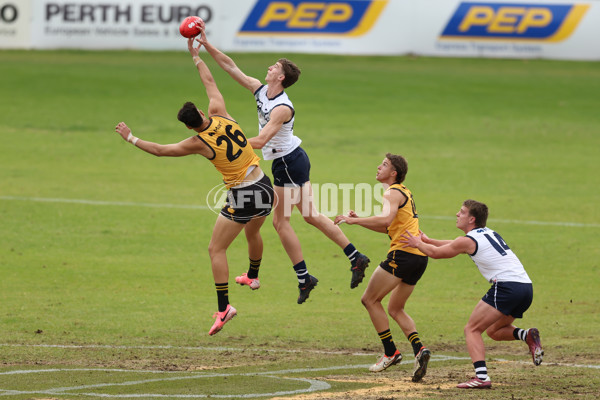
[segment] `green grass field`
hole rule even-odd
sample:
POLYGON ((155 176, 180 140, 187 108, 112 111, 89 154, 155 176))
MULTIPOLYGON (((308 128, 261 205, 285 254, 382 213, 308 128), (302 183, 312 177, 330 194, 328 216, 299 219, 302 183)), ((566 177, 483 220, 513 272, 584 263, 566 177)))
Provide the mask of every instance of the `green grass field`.
MULTIPOLYGON (((269 219, 261 232, 266 243, 258 292, 233 284, 233 277, 247 270, 246 241, 240 236, 230 248, 230 300, 239 313, 216 337, 207 336, 217 304, 207 248, 216 215, 206 208, 206 193, 221 181, 213 167, 201 157, 156 158, 133 148, 113 132, 115 124, 124 120, 140 138, 165 143, 177 142, 190 134, 175 117, 187 99, 205 107, 206 95, 189 56, 184 52, 0 51, 0 397, 8 399, 217 398, 375 399, 422 398, 597 399, 600 361, 599 234, 600 63, 542 61, 252 54, 232 55, 247 74, 260 78, 279 56, 289 56, 303 69, 299 83, 288 90, 297 111, 295 130, 312 160, 312 183, 374 184, 376 168, 387 152, 403 154, 410 164, 406 185, 414 192, 423 231, 435 238, 453 238, 463 233, 455 228, 454 215, 464 199, 475 198, 490 206, 489 226, 499 231, 521 259, 534 283, 534 302, 518 325, 539 327, 546 354, 543 365, 534 368, 524 342, 497 343, 486 338, 488 366, 494 387, 486 392, 459 392, 453 386, 473 375, 462 332, 471 310, 489 286, 467 256, 431 262, 407 306, 423 340, 435 355, 423 384, 411 384, 412 362, 410 346, 396 325, 391 325, 396 344, 405 356, 403 363, 377 375, 365 369, 378 358, 382 346, 359 299, 366 285, 350 291, 348 264, 340 249, 296 215, 293 224, 301 240, 309 270, 321 280, 306 304, 297 305, 296 277, 269 219)), ((257 135, 255 104, 250 94, 207 60, 230 110, 249 136, 257 135)), ((373 260, 367 278, 387 253, 388 237, 354 226, 342 226, 350 240, 373 260)), ((261 164, 270 174, 270 161, 261 164)))

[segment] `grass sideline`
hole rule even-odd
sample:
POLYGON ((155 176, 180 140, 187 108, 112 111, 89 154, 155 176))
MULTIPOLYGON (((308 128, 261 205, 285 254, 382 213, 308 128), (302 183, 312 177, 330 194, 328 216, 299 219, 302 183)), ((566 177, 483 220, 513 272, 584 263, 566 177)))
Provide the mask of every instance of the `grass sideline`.
MULTIPOLYGON (((124 119, 139 137, 160 142, 175 142, 189 135, 174 116, 186 99, 205 106, 205 93, 186 53, 163 52, 0 51, 0 84, 0 139, 0 275, 0 372, 55 368, 96 368, 171 371, 214 371, 240 374, 303 368, 316 370, 288 374, 318 379, 332 384, 322 399, 350 392, 363 397, 410 396, 426 398, 455 398, 453 385, 472 374, 468 359, 433 362, 423 386, 409 386, 410 363, 376 377, 356 368, 326 371, 319 368, 370 364, 380 351, 380 343, 359 300, 365 285, 349 290, 350 275, 341 251, 313 228, 299 221, 294 225, 304 246, 308 266, 321 282, 306 304, 296 305, 297 290, 288 260, 269 222, 263 230, 266 246, 259 292, 230 284, 230 296, 240 315, 215 337, 207 337, 217 303, 206 249, 215 217, 210 211, 184 207, 205 204, 205 193, 220 181, 212 166, 202 158, 158 159, 131 148, 112 131, 116 123, 124 119)), ((452 218, 464 198, 477 198, 491 206, 490 226, 498 230, 520 257, 534 282, 534 303, 519 325, 539 327, 546 352, 545 363, 537 369, 519 362, 529 361, 524 344, 486 342, 494 387, 488 398, 594 398, 599 381, 595 369, 570 367, 566 364, 600 365, 598 247, 594 240, 600 229, 597 150, 600 144, 600 70, 597 63, 540 61, 289 55, 303 70, 299 83, 288 90, 298 113, 295 128, 312 160, 311 180, 315 183, 374 183, 375 168, 387 151, 404 154, 410 163, 407 184, 415 194, 423 230, 434 237, 458 237, 452 218)), ((467 256, 432 262, 406 308, 434 355, 466 356, 462 329, 472 308, 488 286, 467 256)), ((208 61, 232 114, 250 137, 257 132, 253 97, 208 61)), ((0 375, 0 390, 67 386, 100 384, 103 380, 93 373, 76 372, 16 382, 13 375, 0 375)), ((254 377, 213 377, 210 385, 178 385, 177 379, 156 389, 172 394, 204 394, 207 386, 226 396, 231 388, 256 383, 254 377)), ((343 227, 348 237, 376 263, 385 256, 387 237, 354 227, 343 227)), ((248 74, 261 78, 279 54, 238 54, 233 57, 248 74)), ((231 276, 247 268, 244 238, 238 238, 229 252, 231 276)), ((263 378, 257 390, 274 394, 284 383, 263 378)), ((391 325, 396 343, 408 359, 411 352, 399 329, 391 325)), ((8 399, 40 398, 41 394, 0 394, 8 399)), ((105 389, 112 395, 122 394, 123 386, 105 389)), ((59 393, 51 397, 64 399, 84 396, 59 393)), ((285 382, 292 390, 309 384, 285 382)), ((123 382, 130 378, 115 375, 109 379, 123 382)))

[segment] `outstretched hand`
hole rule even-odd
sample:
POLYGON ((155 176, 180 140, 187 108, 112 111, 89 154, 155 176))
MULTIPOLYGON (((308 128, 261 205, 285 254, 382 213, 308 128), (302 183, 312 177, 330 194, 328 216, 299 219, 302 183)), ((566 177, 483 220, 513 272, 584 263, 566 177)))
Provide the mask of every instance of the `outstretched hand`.
POLYGON ((193 37, 188 39, 188 49, 193 58, 199 56, 199 50, 202 45, 200 41, 200 40, 197 39, 193 37), (194 42, 195 40, 198 41, 198 46, 196 47, 194 47, 194 42))
POLYGON ((347 215, 339 215, 335 217, 334 222, 337 225, 344 223, 352 224, 351 219, 352 218, 356 218, 359 216, 352 210, 350 211, 349 211, 347 215))
POLYGON ((205 43, 208 43, 205 31, 205 29, 203 28, 200 33, 196 38, 196 39, 200 44, 202 46, 207 44, 205 43))
POLYGON ((130 134, 131 136, 131 129, 123 122, 121 122, 116 125, 115 130, 116 132, 120 134, 123 139, 127 141, 129 136, 130 134))
POLYGON ((402 240, 401 238, 400 243, 401 243, 405 244, 401 247, 410 247, 417 248, 420 243, 422 242, 422 238, 420 237, 425 234, 419 230, 419 235, 415 236, 414 236, 408 231, 405 232, 405 233, 400 236, 405 239, 402 240))

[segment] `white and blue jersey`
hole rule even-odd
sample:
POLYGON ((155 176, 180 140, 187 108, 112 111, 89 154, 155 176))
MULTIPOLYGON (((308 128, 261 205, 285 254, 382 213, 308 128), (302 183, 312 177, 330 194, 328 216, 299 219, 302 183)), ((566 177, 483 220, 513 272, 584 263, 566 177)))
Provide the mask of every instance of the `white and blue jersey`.
POLYGON ((532 283, 522 264, 518 258, 497 232, 486 227, 484 228, 475 228, 465 235, 476 242, 476 248, 474 254, 469 254, 486 280, 490 282, 509 282, 532 283))
POLYGON ((257 108, 259 124, 259 133, 270 120, 270 114, 275 107, 282 106, 289 107, 292 111, 292 116, 290 120, 285 122, 279 131, 265 145, 262 149, 263 160, 273 160, 287 155, 300 146, 301 139, 294 135, 293 128, 294 124, 295 112, 292 102, 284 91, 280 93, 272 99, 267 96, 268 85, 262 85, 254 94, 257 104, 257 108))

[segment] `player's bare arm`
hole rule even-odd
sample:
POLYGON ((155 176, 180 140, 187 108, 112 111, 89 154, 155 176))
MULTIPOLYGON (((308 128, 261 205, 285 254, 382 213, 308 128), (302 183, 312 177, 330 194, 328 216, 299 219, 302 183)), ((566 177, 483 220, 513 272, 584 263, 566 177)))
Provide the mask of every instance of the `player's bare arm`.
POLYGON ((200 42, 196 48, 194 45, 194 38, 190 38, 188 41, 188 49, 195 62, 201 79, 205 87, 207 95, 209 99, 208 112, 209 116, 218 115, 233 119, 227 112, 224 99, 208 67, 205 63, 199 56, 199 50, 201 45, 200 42))
POLYGON ((208 42, 205 32, 202 31, 198 40, 204 47, 211 56, 224 71, 225 71, 235 80, 241 85, 249 90, 253 93, 262 85, 261 81, 245 74, 235 63, 231 58, 219 50, 208 42))
POLYGON ((471 254, 477 249, 474 241, 467 237, 463 236, 451 241, 441 241, 446 243, 440 246, 429 243, 425 243, 422 239, 422 232, 420 235, 414 236, 408 231, 401 236, 405 239, 400 242, 405 243, 404 247, 412 247, 418 249, 431 258, 438 259, 451 258, 461 254, 471 254))
POLYGON ((421 240, 425 243, 431 244, 437 247, 439 247, 448 244, 452 242, 452 240, 441 240, 430 238, 424 233, 420 231, 421 240))
POLYGON ((269 122, 261 129, 259 135, 248 139, 249 142, 254 149, 262 149, 279 131, 284 123, 289 121, 292 117, 292 110, 286 106, 277 106, 271 112, 269 122))
POLYGON ((124 122, 121 122, 115 127, 115 131, 125 140, 134 144, 135 146, 148 153, 160 157, 179 157, 194 154, 199 154, 209 158, 214 155, 208 147, 199 139, 195 136, 190 137, 181 141, 181 142, 170 144, 161 144, 140 139, 132 135, 132 131, 124 122))
POLYGON ((387 229, 394 219, 396 215, 395 209, 396 211, 400 204, 404 203, 407 199, 405 195, 401 192, 396 190, 389 190, 384 193, 383 198, 382 213, 376 216, 366 217, 360 218, 353 212, 347 215, 342 215, 336 216, 334 223, 339 224, 343 222, 342 221, 350 225, 356 224, 377 232, 383 233, 387 233, 387 229))

